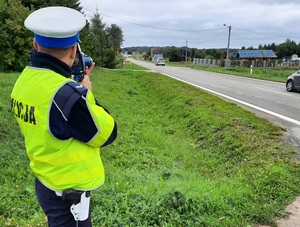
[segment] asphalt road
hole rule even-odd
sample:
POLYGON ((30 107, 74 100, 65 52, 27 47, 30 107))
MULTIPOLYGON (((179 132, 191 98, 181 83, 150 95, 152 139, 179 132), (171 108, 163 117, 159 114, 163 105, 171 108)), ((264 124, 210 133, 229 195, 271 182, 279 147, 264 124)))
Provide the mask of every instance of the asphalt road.
POLYGON ((300 93, 296 92, 292 93, 286 91, 284 83, 272 82, 223 74, 204 71, 183 67, 161 66, 156 66, 152 63, 130 59, 134 63, 166 75, 193 85, 199 88, 215 94, 224 98, 256 110, 273 116, 287 122, 300 127, 300 93))

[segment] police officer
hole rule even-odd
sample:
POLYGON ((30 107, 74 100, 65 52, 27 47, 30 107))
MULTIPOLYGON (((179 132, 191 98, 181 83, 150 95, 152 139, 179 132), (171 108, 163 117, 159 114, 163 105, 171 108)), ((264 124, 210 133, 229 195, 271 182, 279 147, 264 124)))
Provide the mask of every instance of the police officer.
POLYGON ((66 7, 47 7, 38 10, 29 15, 25 21, 25 27, 34 32, 34 47, 36 52, 31 55, 30 64, 24 70, 16 82, 11 94, 12 110, 19 124, 21 131, 24 136, 27 153, 30 160, 30 166, 35 175, 35 188, 38 201, 47 217, 49 226, 92 226, 90 214, 90 192, 102 185, 104 181, 104 170, 100 155, 100 147, 108 145, 114 141, 117 135, 117 127, 115 121, 106 109, 96 102, 92 92, 92 86, 89 76, 94 64, 90 68, 86 67, 86 74, 81 82, 77 83, 72 79, 71 70, 78 49, 79 32, 86 24, 86 20, 82 13, 66 7))

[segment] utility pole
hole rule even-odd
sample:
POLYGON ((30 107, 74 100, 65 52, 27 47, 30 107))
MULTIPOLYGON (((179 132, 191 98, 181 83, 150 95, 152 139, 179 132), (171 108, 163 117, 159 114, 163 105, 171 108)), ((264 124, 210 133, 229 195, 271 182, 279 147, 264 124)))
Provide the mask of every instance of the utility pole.
POLYGON ((186 57, 185 55, 186 61, 186 65, 187 63, 187 42, 189 41, 186 41, 186 57))
POLYGON ((231 30, 231 26, 232 25, 228 26, 226 24, 222 24, 227 27, 228 27, 229 31, 228 38, 227 53, 226 60, 226 67, 229 62, 229 52, 230 42, 231 30))

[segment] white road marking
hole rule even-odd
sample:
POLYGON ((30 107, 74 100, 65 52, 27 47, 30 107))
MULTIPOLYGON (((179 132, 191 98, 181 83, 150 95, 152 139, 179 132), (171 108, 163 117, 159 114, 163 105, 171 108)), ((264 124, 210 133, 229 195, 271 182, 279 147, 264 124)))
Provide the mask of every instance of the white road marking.
POLYGON ((281 94, 289 96, 293 96, 292 95, 286 92, 280 92, 272 90, 259 87, 255 87, 258 89, 270 92, 281 94))
POLYGON ((270 111, 260 107, 254 105, 243 101, 226 95, 220 93, 203 87, 177 78, 172 76, 165 73, 161 73, 164 75, 172 78, 177 80, 191 85, 195 87, 197 87, 201 89, 225 98, 241 104, 252 108, 260 111, 271 115, 279 118, 285 121, 287 121, 300 126, 300 121, 296 120, 280 114, 270 111))

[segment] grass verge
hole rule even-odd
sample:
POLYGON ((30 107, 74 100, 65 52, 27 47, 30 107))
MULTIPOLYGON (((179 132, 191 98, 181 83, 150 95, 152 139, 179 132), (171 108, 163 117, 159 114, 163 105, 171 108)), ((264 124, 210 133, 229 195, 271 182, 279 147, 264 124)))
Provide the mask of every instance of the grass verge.
POLYGON ((179 67, 189 67, 195 69, 214 72, 240 76, 259 79, 272 81, 279 82, 286 82, 287 77, 296 71, 299 68, 295 67, 291 68, 281 67, 266 68, 260 67, 254 67, 252 71, 252 75, 250 72, 250 68, 242 67, 232 67, 228 68, 224 67, 217 67, 193 64, 192 62, 184 63, 171 63, 171 62, 166 64, 179 67))
MULTIPOLYGON (((99 102, 108 108, 118 123, 119 133, 117 141, 110 146, 101 150, 101 154, 106 170, 106 183, 92 194, 92 214, 94 226, 250 226, 255 223, 275 225, 275 218, 284 215, 284 208, 299 193, 300 173, 299 162, 295 161, 296 150, 282 139, 284 130, 231 103, 226 102, 202 91, 159 74, 132 69, 118 70, 109 70, 97 68, 93 71, 93 91, 99 102)), ((2 192, 0 196, 0 226, 46 226, 45 218, 35 199, 33 184, 33 176, 29 168, 23 141, 16 123, 10 111, 10 102, 9 95, 18 73, 5 74, 1 73, 0 78, 1 87, 0 94, 0 140, 2 147, 0 157, 2 192)))

